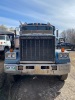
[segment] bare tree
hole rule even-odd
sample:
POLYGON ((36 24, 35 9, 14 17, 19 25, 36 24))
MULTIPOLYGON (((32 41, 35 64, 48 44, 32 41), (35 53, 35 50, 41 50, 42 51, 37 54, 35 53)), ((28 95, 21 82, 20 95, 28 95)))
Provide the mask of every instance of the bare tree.
POLYGON ((75 29, 66 29, 68 30, 64 30, 61 34, 61 37, 65 38, 65 41, 70 43, 75 44, 75 29))
POLYGON ((0 30, 7 30, 7 27, 3 25, 0 25, 0 30))

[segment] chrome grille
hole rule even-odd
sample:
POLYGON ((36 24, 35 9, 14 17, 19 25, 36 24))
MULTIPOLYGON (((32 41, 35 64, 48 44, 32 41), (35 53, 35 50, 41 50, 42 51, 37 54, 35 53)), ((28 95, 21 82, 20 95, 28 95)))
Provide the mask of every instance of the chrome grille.
POLYGON ((23 61, 54 61, 55 57, 55 40, 54 36, 21 36, 20 39, 20 60, 23 61))

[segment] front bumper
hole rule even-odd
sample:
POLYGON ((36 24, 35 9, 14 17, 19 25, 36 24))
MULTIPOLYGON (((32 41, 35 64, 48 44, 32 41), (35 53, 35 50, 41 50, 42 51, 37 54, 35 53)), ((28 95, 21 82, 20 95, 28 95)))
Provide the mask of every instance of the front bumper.
POLYGON ((70 63, 66 63, 68 64, 4 64, 4 72, 7 73, 15 75, 61 75, 66 74, 70 72, 70 63), (19 69, 19 67, 20 66, 24 69, 19 69))
POLYGON ((0 51, 4 51, 4 46, 2 45, 0 45, 0 51))

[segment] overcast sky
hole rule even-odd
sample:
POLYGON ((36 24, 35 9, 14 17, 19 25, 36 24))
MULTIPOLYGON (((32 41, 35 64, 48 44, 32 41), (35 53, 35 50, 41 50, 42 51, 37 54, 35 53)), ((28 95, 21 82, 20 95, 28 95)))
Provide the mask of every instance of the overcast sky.
POLYGON ((69 28, 75 28, 75 0, 0 0, 0 25, 3 24, 9 26, 15 26, 13 27, 19 26, 19 21, 30 23, 31 22, 36 22, 45 23, 49 22, 53 25, 55 25, 55 27, 62 31, 69 28))

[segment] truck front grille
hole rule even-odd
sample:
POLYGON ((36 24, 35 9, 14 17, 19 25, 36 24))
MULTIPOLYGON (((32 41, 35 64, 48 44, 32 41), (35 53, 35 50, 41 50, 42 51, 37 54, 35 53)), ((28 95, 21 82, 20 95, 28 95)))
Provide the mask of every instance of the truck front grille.
POLYGON ((22 36, 20 38, 20 61, 54 61, 55 57, 55 38, 53 36, 47 37, 40 37, 42 36, 36 37, 22 36))

